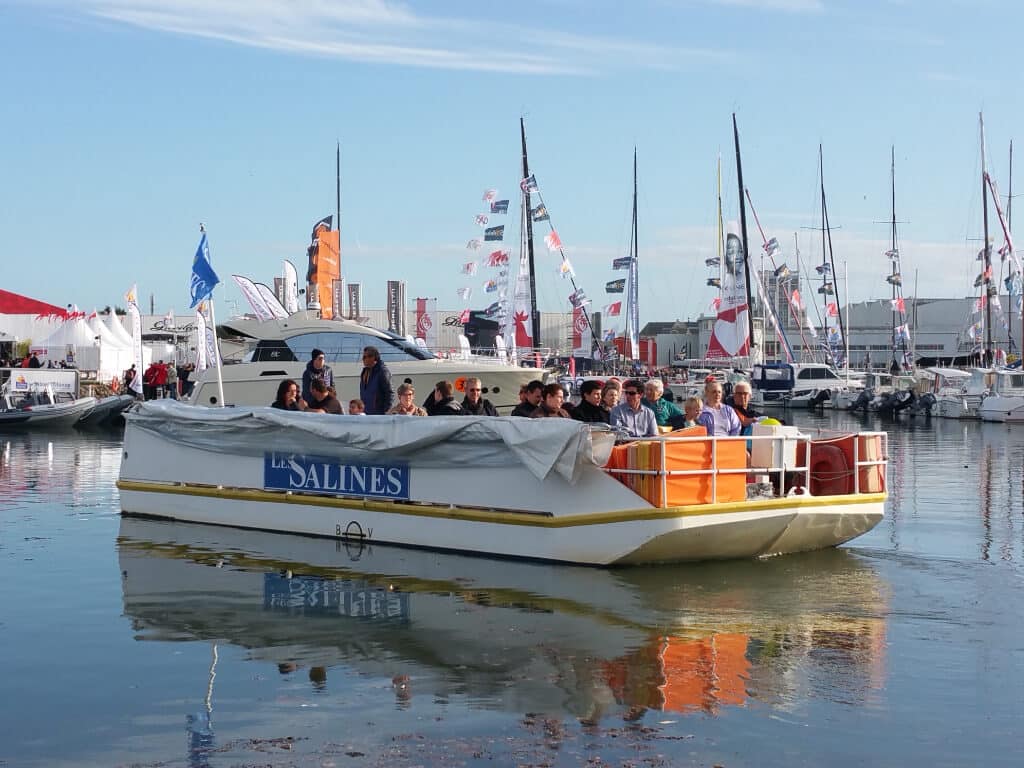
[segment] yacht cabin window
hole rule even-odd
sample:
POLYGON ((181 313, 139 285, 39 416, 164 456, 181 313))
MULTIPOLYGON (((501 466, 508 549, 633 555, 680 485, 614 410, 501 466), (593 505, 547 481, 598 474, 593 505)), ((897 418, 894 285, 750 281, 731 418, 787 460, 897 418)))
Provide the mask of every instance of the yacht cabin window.
POLYGON ((381 358, 385 363, 428 359, 434 357, 428 352, 400 337, 382 337, 356 332, 343 332, 331 331, 297 335, 287 339, 286 343, 298 361, 308 361, 314 348, 323 350, 327 363, 360 363, 362 350, 367 346, 375 346, 380 352, 381 358))

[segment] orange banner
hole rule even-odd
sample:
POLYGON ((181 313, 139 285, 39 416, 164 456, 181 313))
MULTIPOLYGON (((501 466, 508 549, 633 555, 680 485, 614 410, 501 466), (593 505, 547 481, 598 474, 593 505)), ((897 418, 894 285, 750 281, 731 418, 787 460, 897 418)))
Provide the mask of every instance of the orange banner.
MULTIPOLYGON (((332 319, 334 315, 334 281, 340 278, 340 232, 336 230, 325 231, 321 230, 318 236, 318 247, 316 257, 316 279, 317 293, 321 309, 321 316, 325 319, 332 319)), ((342 314, 342 308, 338 307, 338 316, 342 314)))

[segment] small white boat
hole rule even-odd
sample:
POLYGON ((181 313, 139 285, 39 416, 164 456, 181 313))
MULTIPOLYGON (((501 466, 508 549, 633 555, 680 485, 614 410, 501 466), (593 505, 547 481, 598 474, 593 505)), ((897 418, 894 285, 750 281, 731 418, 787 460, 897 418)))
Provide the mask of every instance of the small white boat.
POLYGON ((7 386, 0 395, 0 429, 7 427, 23 428, 30 427, 63 428, 72 426, 98 403, 95 397, 76 398, 71 394, 55 393, 51 387, 35 388, 25 392, 16 392, 7 386))
POLYGON ((119 483, 122 513, 339 539, 594 565, 612 565, 754 557, 833 547, 871 530, 883 517, 887 455, 886 433, 847 434, 816 442, 790 428, 750 438, 709 438, 692 430, 614 447, 614 433, 571 420, 470 417, 349 417, 254 408, 206 409, 165 400, 146 402, 128 413, 119 483), (747 440, 753 441, 754 467, 747 467, 747 440))
POLYGON ((758 409, 778 407, 803 409, 818 407, 833 407, 832 399, 842 392, 855 391, 863 388, 863 380, 847 371, 845 376, 830 365, 823 363, 766 363, 755 364, 751 377, 752 396, 751 406, 758 409))
POLYGON ((979 418, 979 408, 983 399, 990 395, 994 372, 984 368, 974 368, 969 371, 944 368, 929 368, 935 376, 933 391, 936 397, 936 412, 938 416, 945 418, 975 420, 979 418))
POLYGON ((993 372, 991 392, 980 401, 977 410, 978 416, 984 421, 1004 423, 1018 423, 1024 421, 1024 372, 1017 370, 1000 369, 993 372))

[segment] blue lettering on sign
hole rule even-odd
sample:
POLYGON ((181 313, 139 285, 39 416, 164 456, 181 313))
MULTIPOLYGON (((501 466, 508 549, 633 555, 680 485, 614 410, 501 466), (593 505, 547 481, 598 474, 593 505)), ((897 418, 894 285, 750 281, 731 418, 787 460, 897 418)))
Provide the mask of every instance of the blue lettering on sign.
POLYGON ((297 454, 272 452, 265 454, 264 467, 264 488, 270 490, 281 490, 404 500, 409 500, 409 468, 407 463, 371 464, 348 462, 334 458, 297 454))

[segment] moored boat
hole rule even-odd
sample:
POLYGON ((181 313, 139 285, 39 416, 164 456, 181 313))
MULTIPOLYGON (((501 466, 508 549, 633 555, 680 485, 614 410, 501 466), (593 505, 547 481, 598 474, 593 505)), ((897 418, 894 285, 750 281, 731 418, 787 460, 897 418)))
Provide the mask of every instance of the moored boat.
POLYGON ((612 565, 754 557, 818 549, 838 545, 871 529, 882 518, 885 498, 886 438, 884 433, 847 434, 819 442, 793 432, 747 438, 710 438, 691 430, 614 447, 615 433, 570 420, 469 417, 339 417, 262 408, 204 409, 164 400, 145 403, 128 415, 119 484, 123 513, 358 541, 595 565, 612 565), (747 465, 747 441, 751 439, 754 466, 747 465))
POLYGON ((6 427, 27 428, 62 428, 71 427, 97 404, 97 399, 93 397, 77 398, 70 394, 55 393, 51 387, 36 388, 26 391, 17 391, 9 386, 0 393, 0 430, 6 427))

